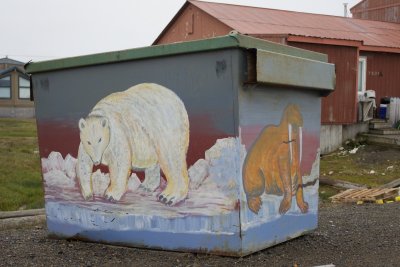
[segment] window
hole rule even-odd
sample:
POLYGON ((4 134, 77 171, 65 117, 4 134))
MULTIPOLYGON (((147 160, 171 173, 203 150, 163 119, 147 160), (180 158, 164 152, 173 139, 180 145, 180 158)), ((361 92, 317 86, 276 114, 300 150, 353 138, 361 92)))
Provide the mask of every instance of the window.
POLYGON ((365 93, 366 87, 366 82, 367 64, 367 58, 365 57, 361 57, 359 58, 358 71, 358 93, 359 95, 363 95, 365 93))
POLYGON ((22 77, 19 77, 19 98, 22 99, 30 99, 30 82, 29 80, 22 77))
POLYGON ((0 78, 0 99, 11 99, 11 81, 10 76, 6 76, 2 78, 0 78))

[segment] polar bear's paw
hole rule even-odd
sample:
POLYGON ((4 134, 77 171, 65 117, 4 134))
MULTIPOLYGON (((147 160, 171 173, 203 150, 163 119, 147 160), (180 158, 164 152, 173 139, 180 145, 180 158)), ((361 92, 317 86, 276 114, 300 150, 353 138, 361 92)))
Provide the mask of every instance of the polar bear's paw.
POLYGON ((123 195, 124 194, 124 190, 117 190, 110 187, 105 191, 105 193, 104 197, 108 200, 112 202, 119 201, 123 195))
POLYGON ((187 193, 179 193, 179 192, 168 194, 165 193, 166 189, 165 191, 161 193, 158 197, 158 200, 166 205, 171 206, 173 206, 184 200, 187 196, 187 193))
POLYGON ((82 191, 82 195, 85 201, 88 201, 93 199, 93 191, 82 191))
POLYGON ((159 187, 160 183, 160 177, 153 179, 147 179, 147 178, 140 184, 139 188, 145 191, 149 192, 153 192, 159 187))
POLYGON ((88 201, 93 199, 93 194, 94 196, 93 190, 91 186, 86 184, 82 184, 82 181, 81 183, 81 187, 80 185, 81 191, 82 196, 85 201, 88 201))

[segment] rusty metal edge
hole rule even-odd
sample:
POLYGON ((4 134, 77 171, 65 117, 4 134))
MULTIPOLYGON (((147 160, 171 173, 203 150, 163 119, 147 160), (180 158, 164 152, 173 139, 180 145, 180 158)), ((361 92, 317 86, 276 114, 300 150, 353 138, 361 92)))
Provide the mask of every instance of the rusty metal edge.
POLYGON ((194 41, 152 46, 104 53, 59 59, 34 63, 30 63, 26 65, 26 72, 30 74, 65 69, 87 66, 114 63, 141 59, 167 56, 190 53, 209 51, 230 48, 242 48, 246 49, 253 48, 309 59, 323 62, 327 62, 327 55, 271 42, 235 33, 224 36, 194 41))
POLYGON ((335 65, 333 64, 285 54, 262 50, 257 50, 257 82, 261 83, 274 84, 285 86, 290 86, 329 91, 333 91, 335 88, 336 79, 335 70, 335 65))

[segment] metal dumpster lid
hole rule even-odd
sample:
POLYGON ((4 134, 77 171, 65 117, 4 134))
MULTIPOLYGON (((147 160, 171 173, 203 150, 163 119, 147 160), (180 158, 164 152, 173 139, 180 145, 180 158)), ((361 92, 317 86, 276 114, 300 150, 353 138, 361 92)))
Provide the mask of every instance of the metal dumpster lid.
POLYGON ((294 56, 323 62, 327 62, 327 55, 271 42, 239 34, 236 31, 229 34, 230 35, 195 41, 174 43, 172 44, 160 45, 110 52, 82 56, 59 59, 26 64, 25 68, 27 73, 31 74, 35 73, 80 67, 87 66, 120 62, 134 60, 167 56, 190 53, 223 49, 228 48, 260 49, 272 52, 294 56))

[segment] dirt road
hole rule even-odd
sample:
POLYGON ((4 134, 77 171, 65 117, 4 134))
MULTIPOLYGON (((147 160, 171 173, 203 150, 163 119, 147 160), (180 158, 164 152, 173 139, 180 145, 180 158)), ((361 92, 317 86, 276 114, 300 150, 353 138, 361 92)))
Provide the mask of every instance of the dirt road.
POLYGON ((47 237, 44 224, 16 229, 0 230, 0 266, 164 266, 292 266, 296 264, 300 266, 311 266, 331 264, 338 266, 400 266, 400 202, 381 205, 374 204, 354 205, 341 205, 325 204, 321 206, 319 226, 318 230, 310 234, 251 255, 243 258, 233 258, 199 254, 159 251, 111 246, 102 244, 87 243, 79 241, 53 240, 47 237))

